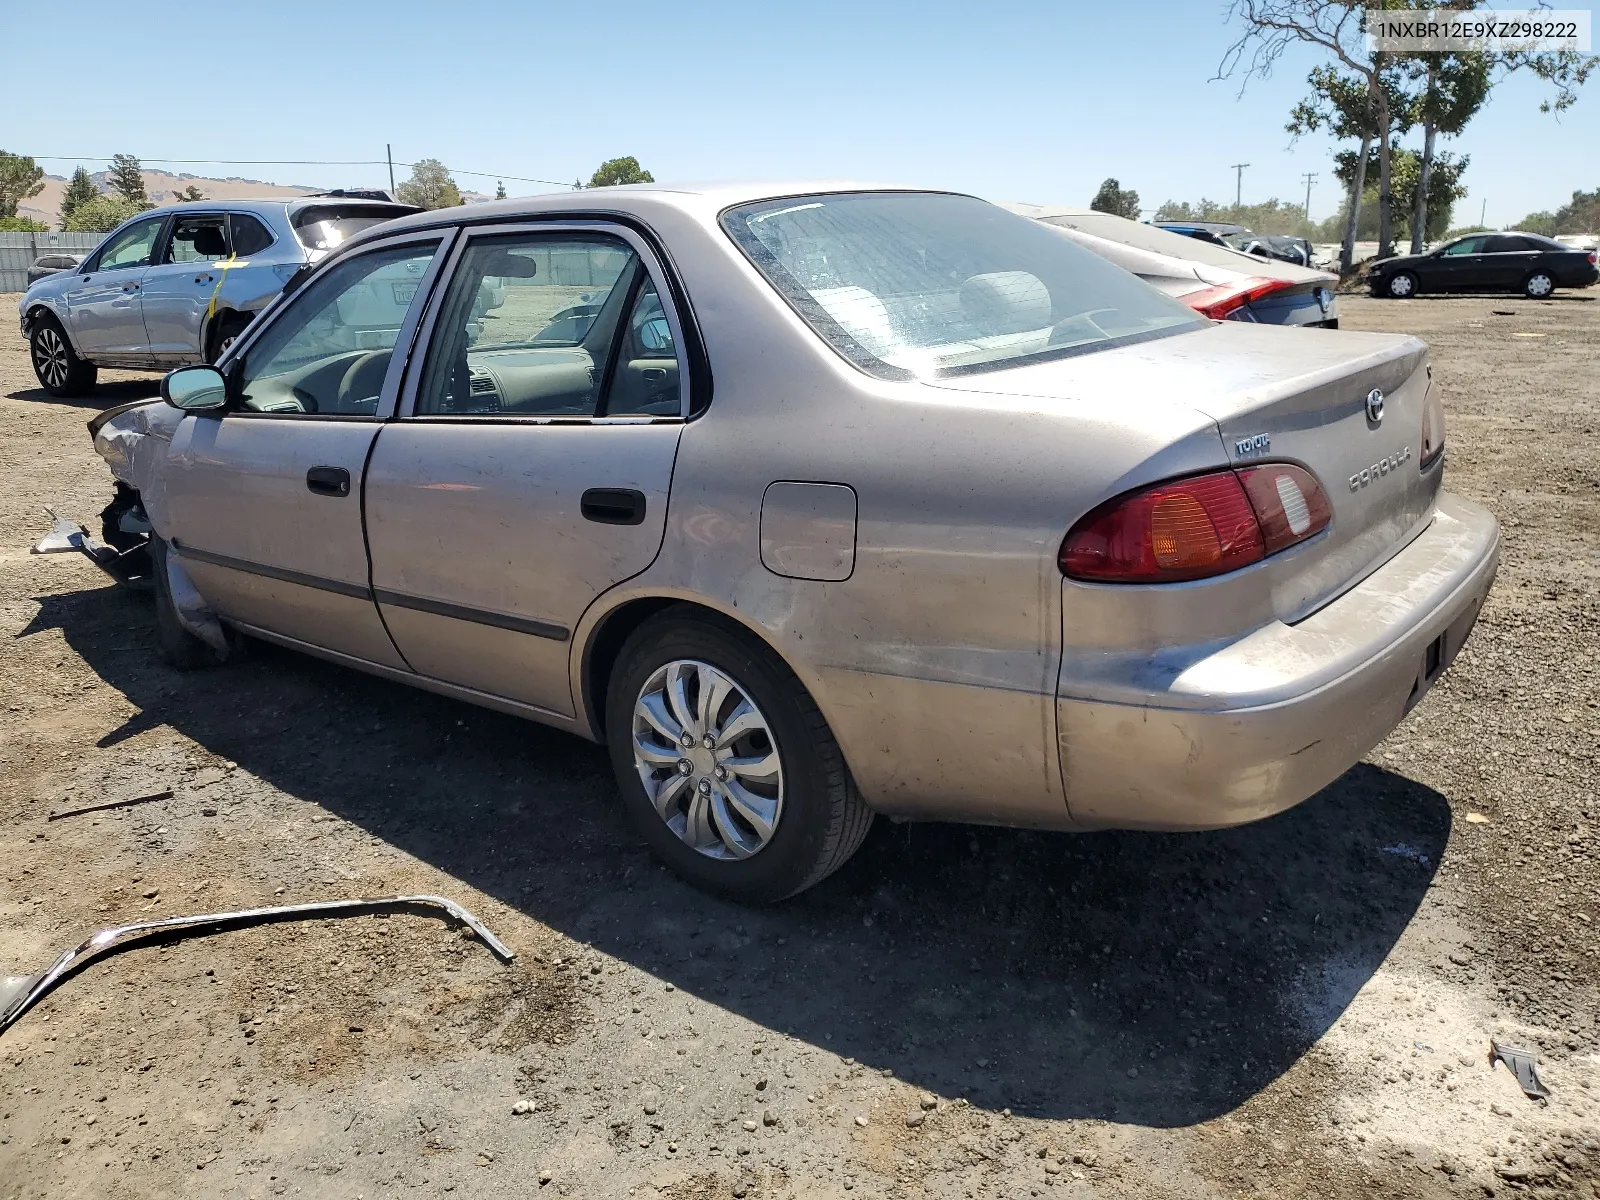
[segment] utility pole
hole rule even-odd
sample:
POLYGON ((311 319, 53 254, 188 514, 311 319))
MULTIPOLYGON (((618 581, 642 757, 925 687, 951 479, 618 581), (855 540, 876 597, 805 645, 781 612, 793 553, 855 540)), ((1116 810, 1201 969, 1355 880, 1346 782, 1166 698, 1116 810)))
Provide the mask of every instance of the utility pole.
POLYGON ((1242 204, 1242 171, 1250 165, 1249 163, 1232 164, 1232 169, 1236 169, 1236 199, 1235 210, 1239 209, 1242 204))
POLYGON ((1486 201, 1486 197, 1483 201, 1480 214, 1480 227, 1485 225, 1487 199, 1486 201))
POLYGON ((1317 173, 1303 173, 1306 184, 1306 197, 1304 213, 1306 222, 1310 222, 1310 204, 1312 184, 1318 176, 1317 173))
POLYGON ((389 188, 391 199, 395 194, 395 188, 392 153, 392 146, 386 143, 386 157, 388 162, 389 188))

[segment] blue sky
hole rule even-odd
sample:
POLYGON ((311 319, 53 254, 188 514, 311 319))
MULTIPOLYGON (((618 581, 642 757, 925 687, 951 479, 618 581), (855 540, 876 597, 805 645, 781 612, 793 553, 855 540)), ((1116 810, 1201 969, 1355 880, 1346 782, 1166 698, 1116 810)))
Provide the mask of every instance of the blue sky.
MULTIPOLYGON (((381 159, 387 141, 400 161, 437 156, 453 168, 568 182, 613 155, 633 154, 660 179, 850 177, 949 187, 999 199, 1085 205, 1104 176, 1116 176, 1151 208, 1167 199, 1232 198, 1235 162, 1245 162, 1244 199, 1303 198, 1302 172, 1317 172, 1311 215, 1325 217, 1337 204, 1328 139, 1290 140, 1282 128, 1315 57, 1285 58, 1270 81, 1211 80, 1231 35, 1221 0, 1166 0, 1105 4, 867 0, 794 3, 576 3, 376 0, 236 6, 87 1, 70 10, 85 35, 60 55, 38 53, 0 78, 0 148, 38 155, 82 155, 93 170, 117 150, 157 159, 381 159)), ((1489 224, 1504 224, 1600 184, 1600 82, 1561 120, 1538 113, 1538 82, 1511 80, 1451 149, 1473 157, 1456 223, 1476 220, 1485 199, 1489 224)), ((383 167, 198 165, 168 169, 325 186, 385 184, 383 167)), ((463 187, 493 191, 494 179, 458 175, 463 187)), ((70 174, 74 161, 41 161, 52 174, 70 174)), ((511 195, 548 189, 506 178, 511 195)))

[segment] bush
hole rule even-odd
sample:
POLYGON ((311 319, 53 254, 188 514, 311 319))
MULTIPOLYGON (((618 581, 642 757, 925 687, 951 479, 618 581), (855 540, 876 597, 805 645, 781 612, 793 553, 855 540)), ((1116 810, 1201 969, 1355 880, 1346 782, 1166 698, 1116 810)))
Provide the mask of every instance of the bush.
POLYGON ((145 207, 116 194, 102 194, 82 202, 75 207, 64 224, 64 232, 109 232, 126 220, 145 210, 145 207))
POLYGON ((30 218, 18 216, 11 217, 0 217, 0 232, 47 232, 49 228, 47 224, 36 221, 30 218))

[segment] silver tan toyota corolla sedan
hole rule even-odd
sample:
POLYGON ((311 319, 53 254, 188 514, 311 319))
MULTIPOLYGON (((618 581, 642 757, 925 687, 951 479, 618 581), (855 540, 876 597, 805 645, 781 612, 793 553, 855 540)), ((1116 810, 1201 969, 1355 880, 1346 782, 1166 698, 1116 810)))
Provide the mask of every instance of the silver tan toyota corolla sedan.
POLYGON ((1062 829, 1208 829, 1259 819, 1298 803, 1340 775, 1398 723, 1451 661, 1471 629, 1497 569, 1498 525, 1486 510, 1441 491, 1445 422, 1423 344, 1407 337, 1211 321, 1037 223, 964 195, 839 185, 608 188, 417 214, 356 237, 276 302, 218 364, 173 371, 156 400, 102 414, 91 428, 119 483, 100 542, 79 538, 116 572, 153 575, 164 654, 181 666, 224 659, 241 632, 607 743, 629 812, 654 852, 695 883, 749 901, 774 901, 817 883, 857 849, 874 815, 1062 829))

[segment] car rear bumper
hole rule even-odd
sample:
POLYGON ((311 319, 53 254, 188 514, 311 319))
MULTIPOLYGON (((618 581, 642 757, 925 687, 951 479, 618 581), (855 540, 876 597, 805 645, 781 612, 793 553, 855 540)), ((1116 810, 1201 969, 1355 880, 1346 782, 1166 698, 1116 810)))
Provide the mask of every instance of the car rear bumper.
POLYGON ((1499 532, 1494 515, 1476 504, 1442 493, 1427 529, 1362 582, 1293 626, 1276 622, 1228 645, 1199 648, 1187 660, 1107 671, 1107 665, 1064 661, 1057 702, 1061 764, 1072 821, 1078 826, 1171 829, 1219 828, 1254 821, 1295 805, 1337 778, 1391 731, 1451 662, 1473 627, 1498 566, 1499 532))

